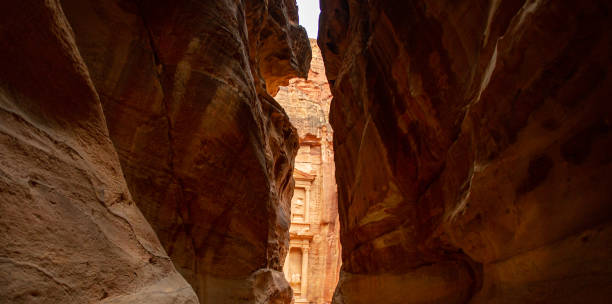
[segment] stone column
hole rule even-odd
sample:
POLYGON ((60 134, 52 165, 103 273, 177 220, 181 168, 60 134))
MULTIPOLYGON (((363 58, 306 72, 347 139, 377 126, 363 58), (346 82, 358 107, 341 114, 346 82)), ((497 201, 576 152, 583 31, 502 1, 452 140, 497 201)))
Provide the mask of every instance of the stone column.
POLYGON ((305 200, 304 209, 304 222, 306 223, 310 223, 309 220, 310 199, 310 187, 305 187, 306 196, 305 200))
POLYGON ((301 297, 305 299, 307 299, 307 295, 308 275, 308 266, 309 248, 307 247, 303 247, 302 250, 302 267, 301 288, 301 297))
POLYGON ((290 258, 291 246, 288 247, 290 248, 288 248, 284 263, 283 264, 283 271, 288 282, 289 281, 290 281, 288 269, 290 258))

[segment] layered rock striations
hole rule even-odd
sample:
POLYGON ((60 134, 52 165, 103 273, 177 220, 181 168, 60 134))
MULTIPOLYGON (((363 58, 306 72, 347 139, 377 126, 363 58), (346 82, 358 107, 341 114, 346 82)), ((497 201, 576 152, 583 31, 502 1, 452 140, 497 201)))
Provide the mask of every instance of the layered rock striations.
POLYGON ((284 272, 294 291, 294 303, 330 303, 338 279, 340 264, 339 226, 337 204, 337 189, 334 176, 335 172, 332 137, 333 133, 328 120, 330 103, 332 98, 326 77, 321 53, 316 44, 316 40, 311 39, 312 55, 311 65, 307 80, 298 78, 292 79, 287 87, 281 87, 275 98, 286 110, 292 123, 297 129, 300 140, 300 148, 295 160, 295 169, 293 175, 296 183, 291 205, 290 248, 284 266, 284 272))
POLYGON ((606 303, 612 295, 612 230, 611 123, 612 119, 610 66, 612 41, 609 3, 602 1, 367 1, 322 0, 319 40, 334 98, 331 107, 338 189, 343 265, 334 303, 606 303))
POLYGON ((122 169, 108 133, 98 93, 91 80, 90 75, 75 43, 73 33, 58 2, 21 1, 0 3, 0 63, 2 71, 0 75, 0 303, 198 303, 197 297, 186 281, 176 270, 152 229, 134 203, 122 174, 122 169))
POLYGON ((11 284, 1 290, 1 297, 10 297, 16 302, 28 302, 29 297, 48 299, 47 292, 57 292, 57 302, 88 302, 103 299, 114 302, 136 296, 151 302, 197 302, 194 292, 177 273, 168 256, 197 293, 200 303, 289 303, 292 292, 281 271, 287 248, 293 163, 299 140, 282 107, 270 96, 294 77, 307 75, 311 54, 305 31, 297 25, 297 8, 293 0, 257 1, 85 1, 67 0, 36 3, 4 4, 1 32, 3 72, 3 141, 3 210, 2 257, 5 268, 0 277, 11 284), (45 210, 35 214, 23 203, 38 203, 45 202, 45 210), (30 293, 26 285, 44 283, 47 289, 30 293), (26 27, 19 21, 27 13, 32 14, 26 27))

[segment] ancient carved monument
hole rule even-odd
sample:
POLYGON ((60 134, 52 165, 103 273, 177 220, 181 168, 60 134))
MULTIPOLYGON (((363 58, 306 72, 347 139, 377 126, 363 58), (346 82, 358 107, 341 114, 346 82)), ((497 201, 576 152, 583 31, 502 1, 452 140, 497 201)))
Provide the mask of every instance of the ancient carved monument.
POLYGON ((315 40, 311 40, 312 52, 312 60, 308 80, 293 78, 288 87, 281 87, 275 98, 284 107, 292 122, 297 128, 300 140, 300 147, 296 156, 294 173, 295 185, 291 206, 290 247, 284 267, 286 277, 293 289, 295 303, 330 303, 334 289, 338 279, 340 262, 339 227, 337 208, 337 193, 334 174, 335 169, 334 164, 331 127, 328 122, 328 118, 331 95, 325 75, 321 54, 315 40))

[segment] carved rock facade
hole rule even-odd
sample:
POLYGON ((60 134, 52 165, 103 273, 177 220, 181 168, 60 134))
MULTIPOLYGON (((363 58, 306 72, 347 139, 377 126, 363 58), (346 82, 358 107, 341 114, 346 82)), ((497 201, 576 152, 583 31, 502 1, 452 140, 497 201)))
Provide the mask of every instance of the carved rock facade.
POLYGON ((281 271, 288 243, 290 198, 293 191, 292 168, 299 140, 284 111, 270 95, 295 76, 305 77, 309 68, 310 48, 304 29, 298 26, 295 0, 247 1, 180 1, 74 0, 35 2, 30 0, 0 4, 2 18, 0 31, 2 108, 2 216, 0 297, 17 303, 40 297, 58 302, 88 303, 93 301, 163 303, 196 303, 195 290, 201 303, 289 303, 293 294, 281 271), (193 288, 176 272, 172 262, 193 288))
POLYGON ((332 142, 333 135, 328 120, 331 95, 324 68, 322 57, 315 40, 311 38, 312 60, 307 80, 297 78, 290 80, 289 86, 281 88, 275 98, 286 110, 292 123, 296 126, 300 139, 300 148, 296 157, 294 176, 296 182, 292 204, 290 235, 290 250, 284 265, 284 272, 294 291, 294 303, 330 303, 338 279, 340 262, 339 227, 337 205, 337 189, 335 181, 335 171, 332 142))
POLYGON ((609 100, 612 95, 611 61, 612 41, 609 1, 367 1, 323 0, 319 41, 334 96, 331 107, 337 174, 343 265, 334 303, 605 303, 611 298, 612 262, 612 174, 612 107, 609 100))

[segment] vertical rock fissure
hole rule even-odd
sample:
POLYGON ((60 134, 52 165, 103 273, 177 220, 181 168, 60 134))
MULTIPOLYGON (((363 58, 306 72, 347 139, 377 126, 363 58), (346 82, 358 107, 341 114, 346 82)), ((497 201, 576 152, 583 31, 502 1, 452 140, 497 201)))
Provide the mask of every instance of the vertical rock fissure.
MULTIPOLYGON (((181 230, 191 239, 191 244, 194 255, 198 257, 198 249, 195 237, 192 236, 189 221, 184 217, 183 210, 190 210, 186 206, 185 196, 186 190, 185 185, 179 174, 175 169, 175 146, 173 134, 173 125, 170 106, 168 102, 169 96, 162 80, 162 76, 164 71, 164 65, 161 61, 158 48, 155 42, 153 34, 145 16, 142 2, 138 1, 136 4, 138 8, 139 17, 147 34, 147 38, 153 57, 156 77, 162 94, 161 103, 162 101, 164 115, 167 127, 166 134, 168 145, 168 165, 170 172, 179 188, 179 196, 175 211, 180 221, 177 225, 180 227, 174 234, 171 239, 173 240, 167 248, 167 252, 170 257, 173 253, 177 237, 181 230)), ((195 270, 199 268, 199 262, 197 258, 193 260, 195 270)))

